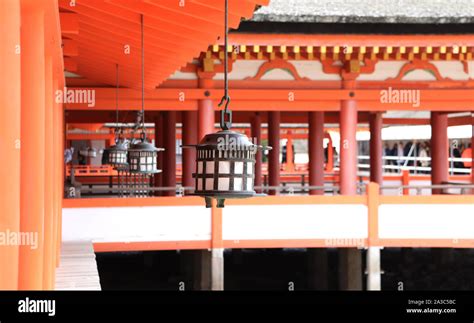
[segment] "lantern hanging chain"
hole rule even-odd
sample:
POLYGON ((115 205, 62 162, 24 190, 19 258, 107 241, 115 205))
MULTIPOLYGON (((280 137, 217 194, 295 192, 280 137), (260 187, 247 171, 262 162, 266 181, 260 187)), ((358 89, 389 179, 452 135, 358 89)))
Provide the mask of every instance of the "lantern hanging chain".
POLYGON ((119 103, 118 105, 119 97, 119 66, 120 65, 116 64, 116 131, 116 142, 119 138, 118 137, 120 136, 119 123, 119 103))
POLYGON ((145 119, 145 98, 144 100, 145 92, 145 71, 144 64, 145 60, 144 41, 144 16, 145 15, 141 14, 141 58, 142 62, 141 67, 142 95, 142 116, 141 114, 142 122, 143 140, 147 139, 146 138, 145 119))
POLYGON ((224 26, 225 24, 224 41, 224 95, 221 100, 218 106, 221 107, 225 102, 225 106, 221 113, 220 125, 223 130, 229 130, 232 125, 232 113, 229 109, 229 105, 231 100, 229 95, 228 72, 228 0, 225 0, 225 21, 224 26), (228 117, 228 121, 226 121, 226 117, 228 117))

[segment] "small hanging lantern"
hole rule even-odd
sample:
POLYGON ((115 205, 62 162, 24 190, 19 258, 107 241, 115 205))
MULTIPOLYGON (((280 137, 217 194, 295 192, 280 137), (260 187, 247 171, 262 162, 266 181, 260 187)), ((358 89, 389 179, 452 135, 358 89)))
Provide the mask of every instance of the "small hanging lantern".
POLYGON ((118 108, 119 90, 119 67, 116 63, 116 76, 117 80, 116 85, 116 117, 115 140, 115 145, 108 148, 104 149, 104 154, 103 163, 110 165, 116 169, 123 169, 127 167, 127 146, 122 136, 123 133, 121 128, 119 128, 119 112, 118 108))
POLYGON ((160 173, 162 171, 157 169, 157 155, 159 151, 164 151, 164 148, 157 148, 149 142, 147 140, 146 136, 144 98, 145 93, 144 84, 145 71, 144 68, 144 18, 142 13, 141 18, 141 33, 142 53, 141 51, 142 59, 142 103, 141 118, 142 128, 141 137, 139 142, 131 145, 128 150, 128 156, 129 172, 136 174, 145 174, 143 175, 160 173))
POLYGON ((138 143, 131 145, 128 151, 128 159, 129 171, 130 173, 153 174, 159 173, 162 171, 157 168, 157 156, 159 151, 164 151, 164 148, 157 148, 146 140, 146 136, 142 133, 141 139, 138 143))
POLYGON ((117 169, 121 169, 126 168, 128 164, 127 159, 128 151, 127 146, 123 139, 119 138, 116 139, 116 144, 104 150, 104 154, 106 154, 104 163, 108 164, 117 169))
POLYGON ((119 196, 142 197, 148 196, 152 193, 149 189, 152 175, 162 172, 157 167, 157 158, 158 152, 163 151, 163 148, 157 148, 150 142, 146 139, 145 114, 145 90, 144 86, 145 74, 144 59, 145 61, 144 42, 144 19, 143 14, 140 15, 141 27, 141 64, 142 98, 141 96, 142 103, 141 110, 138 114, 137 121, 137 127, 141 127, 140 141, 133 143, 133 138, 127 152, 127 163, 126 167, 118 168, 119 196))
MULTIPOLYGON (((271 147, 264 147, 253 144, 246 135, 229 130, 232 125, 232 113, 229 109, 230 99, 228 92, 228 54, 224 55, 224 65, 225 71, 224 76, 225 88, 225 92, 219 106, 222 106, 225 102, 225 108, 221 112, 220 126, 222 130, 216 133, 206 135, 198 145, 184 145, 183 148, 188 148, 193 147, 197 149, 196 168, 196 173, 192 174, 195 180, 195 190, 194 195, 205 197, 206 207, 212 207, 212 198, 217 199, 217 207, 221 208, 224 207, 224 200, 230 198, 246 198, 256 196, 263 196, 263 194, 257 194, 254 189, 254 185, 256 154, 258 150, 271 149, 271 147)), ((228 49, 228 0, 225 0, 225 48, 228 49)))
POLYGON ((223 130, 216 133, 206 135, 198 145, 184 146, 182 147, 196 147, 197 151, 196 168, 196 173, 192 174, 195 180, 195 195, 206 197, 206 206, 210 207, 212 198, 217 199, 217 207, 224 207, 224 199, 233 198, 245 198, 257 196, 254 187, 255 165, 257 151, 265 148, 254 144, 243 134, 228 130, 223 130))

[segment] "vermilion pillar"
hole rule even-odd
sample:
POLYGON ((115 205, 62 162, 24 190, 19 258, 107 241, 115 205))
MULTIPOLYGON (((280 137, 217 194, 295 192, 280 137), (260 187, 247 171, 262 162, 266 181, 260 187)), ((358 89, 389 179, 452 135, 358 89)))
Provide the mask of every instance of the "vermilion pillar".
POLYGON ((382 113, 378 112, 376 113, 372 113, 369 115, 370 137, 370 181, 378 183, 381 186, 383 182, 383 162, 382 158, 383 154, 382 131, 383 121, 382 117, 382 113))
POLYGON ((198 104, 199 104, 198 117, 199 122, 198 129, 198 135, 200 141, 206 134, 212 133, 216 130, 214 129, 215 119, 213 105, 212 100, 206 100, 200 100, 198 104))
POLYGON ((21 93, 22 97, 21 126, 21 219, 20 226, 23 233, 28 234, 37 242, 36 246, 24 245, 20 247, 19 271, 19 288, 29 290, 43 289, 43 238, 45 195, 45 176, 44 172, 45 166, 45 82, 44 21, 44 11, 40 8, 42 1, 22 1, 21 49, 22 79, 21 93))
MULTIPOLYGON (((324 187, 324 149, 323 145, 324 135, 324 112, 309 112, 308 116, 309 130, 308 141, 309 163, 309 186, 313 186, 324 187)), ((317 290, 327 290, 328 286, 328 257, 326 248, 307 248, 308 262, 308 269, 309 273, 308 278, 308 282, 311 288, 317 290)), ((324 195, 324 189, 309 189, 309 195, 324 195)))
MULTIPOLYGON (((280 185, 280 116, 281 118, 279 110, 278 112, 268 112, 268 137, 269 145, 273 148, 269 152, 268 168, 269 186, 276 187, 280 185)), ((270 189, 269 191, 269 195, 278 195, 278 190, 270 189)))
MULTIPOLYGON (((213 103, 211 99, 206 99, 202 100, 199 100, 198 105, 198 139, 200 140, 209 133, 213 133, 214 131, 215 118, 214 111, 213 103)), ((199 79, 199 86, 203 89, 210 89, 214 86, 214 82, 210 79, 204 78, 206 79, 199 79)))
MULTIPOLYGON (((216 130, 214 129, 215 121, 215 117, 213 103, 212 99, 205 99, 203 100, 199 100, 198 105, 198 139, 200 140, 207 134, 212 133, 216 130)), ((199 79, 199 84, 200 88, 205 89, 209 89, 213 88, 213 79, 203 78, 205 79, 199 79)))
MULTIPOLYGON (((21 60, 19 51, 20 39, 20 2, 16 0, 1 0, 0 5, 0 23, 2 27, 2 42, 0 48, 0 145, 2 153, 0 172, 1 183, 0 188, 0 232, 4 233, 9 232, 17 233, 20 229, 20 130, 21 102, 21 60)), ((18 269, 19 249, 17 244, 0 245, 0 290, 14 290, 18 288, 18 269)))
MULTIPOLYGON (((155 147, 164 147, 164 143, 163 136, 164 138, 163 125, 163 117, 162 113, 158 112, 155 116, 154 120, 155 126, 155 147)), ((154 175, 154 187, 163 187, 163 173, 159 173, 154 175)), ((157 159, 157 163, 158 169, 163 169, 163 164, 164 160, 163 158, 164 154, 159 152, 157 159)), ((162 195, 162 192, 156 190, 154 196, 158 196, 162 195)))
MULTIPOLYGON (((431 174, 432 185, 439 185, 444 182, 448 182, 448 166, 449 168, 448 159, 448 150, 449 152, 447 131, 448 125, 448 116, 446 113, 436 112, 431 112, 431 128, 432 132, 431 141, 431 165, 432 169, 431 174)), ((432 194, 441 194, 443 190, 439 189, 433 189, 432 194)))
MULTIPOLYGON (((54 268, 56 268, 58 264, 58 250, 60 250, 59 226, 58 225, 61 214, 62 187, 61 182, 62 179, 61 174, 63 163, 63 154, 61 140, 61 134, 62 126, 60 120, 60 106, 57 102, 53 101, 53 124, 54 134, 53 138, 54 158, 53 166, 54 174, 54 219, 53 223, 54 245, 54 268)), ((59 88, 59 73, 56 71, 53 83, 54 94, 59 88)))
MULTIPOLYGON (((197 119, 197 111, 187 111, 182 113, 183 122, 182 131, 182 137, 183 145, 193 145, 198 143, 197 119)), ((184 148, 182 151, 182 187, 194 187, 194 180, 191 174, 195 173, 196 161, 196 150, 189 148, 184 148)))
MULTIPOLYGON (((65 180, 66 176, 66 168, 64 162, 64 152, 66 145, 66 129, 67 125, 65 120, 65 116, 64 107, 63 103, 58 103, 59 128, 58 129, 60 145, 60 153, 58 157, 58 161, 61 166, 59 170, 60 174, 59 175, 60 179, 59 188, 60 195, 59 204, 59 212, 60 212, 57 225, 58 229, 57 231, 59 244, 58 245, 56 257, 56 262, 57 268, 60 264, 60 259, 62 236, 62 211, 63 207, 64 185, 65 180)), ((60 89, 63 90, 65 85, 64 82, 64 75, 62 69, 60 72, 61 78, 59 81, 60 89)))
MULTIPOLYGON (((198 286, 203 290, 207 290, 211 289, 212 285, 213 276, 215 276, 212 270, 216 261, 223 261, 223 258, 218 257, 214 257, 214 248, 211 252, 204 250, 200 250, 196 255, 195 274, 199 282, 198 286)), ((205 135, 215 132, 215 116, 213 102, 211 99, 206 99, 198 101, 198 140, 200 141, 205 135)), ((199 86, 205 93, 214 87, 212 75, 208 75, 208 77, 202 78, 199 79, 199 86)))
MULTIPOLYGON (((59 102, 55 102, 57 111, 58 122, 58 126, 56 130, 58 135, 59 144, 58 146, 59 150, 59 154, 57 156, 58 163, 60 166, 58 168, 58 194, 59 192, 58 209, 57 228, 56 232, 57 236, 56 263, 57 268, 60 264, 60 257, 62 237, 62 213, 64 190, 65 173, 64 152, 66 145, 66 125, 64 112, 63 103, 59 102)), ((63 91, 64 87, 64 75, 62 70, 58 70, 58 89, 63 91)))
MULTIPOLYGON (((471 149, 471 156, 472 160, 471 163, 471 176, 472 180, 471 181, 474 186, 474 114, 472 114, 472 130, 471 149)), ((471 190, 471 194, 473 194, 474 196, 474 188, 471 190)))
POLYGON ((54 228, 53 221, 53 211, 54 207, 53 192, 53 163, 54 159, 53 146, 54 142, 53 121, 53 62, 51 56, 47 56, 45 62, 45 71, 44 75, 45 81, 45 138, 49 143, 45 146, 45 165, 44 172, 45 176, 44 197, 45 208, 44 219, 44 261, 43 284, 43 289, 53 289, 54 248, 53 239, 53 232, 54 228))
MULTIPOLYGON (((350 99, 348 100, 343 100, 341 104, 340 119, 340 192, 343 195, 357 195, 357 143, 356 139, 357 123, 357 104, 355 100, 350 99)), ((340 268, 339 275, 339 285, 342 290, 362 290, 362 260, 360 251, 353 248, 339 248, 339 264, 340 268)), ((343 80, 343 88, 348 89, 355 89, 355 79, 343 80)))
MULTIPOLYGON (((261 145, 261 117, 259 113, 256 113, 256 115, 252 117, 251 124, 251 136, 254 144, 261 145)), ((258 150, 256 154, 255 173, 255 178, 254 187, 262 187, 263 183, 262 174, 262 151, 258 150)), ((256 191, 258 192, 262 192, 262 188, 257 188, 256 191)))
MULTIPOLYGON (((308 119, 309 117, 309 135, 308 139, 309 161, 309 186, 324 186, 324 149, 323 145, 324 135, 324 112, 309 112, 308 119)), ((310 195, 324 195, 324 190, 320 189, 310 189, 310 195)), ((328 147, 329 150, 332 147, 328 147)))
MULTIPOLYGON (((176 188, 176 111, 169 111, 164 114, 163 122, 164 130, 164 146, 165 150, 163 154, 163 186, 169 188, 176 188)), ((174 189, 172 190, 166 190, 163 195, 168 196, 176 196, 176 190, 174 189)))
MULTIPOLYGON (((341 102, 340 121, 340 190, 342 195, 355 195, 357 192, 357 143, 356 139, 357 121, 357 106, 355 100, 345 100, 341 102)), ((345 89, 350 89, 355 87, 355 81, 344 81, 343 84, 345 89)))

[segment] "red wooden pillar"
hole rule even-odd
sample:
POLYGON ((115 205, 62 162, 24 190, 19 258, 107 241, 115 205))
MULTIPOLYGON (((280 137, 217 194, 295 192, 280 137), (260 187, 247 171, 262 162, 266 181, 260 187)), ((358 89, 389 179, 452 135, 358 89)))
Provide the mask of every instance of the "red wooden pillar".
POLYGON ((53 215, 53 211, 54 207, 53 202, 53 175, 54 171, 53 166, 54 155, 53 150, 54 139, 53 122, 53 62, 52 57, 48 55, 45 61, 45 69, 44 73, 45 83, 45 139, 49 142, 45 146, 45 165, 44 172, 45 176, 44 197, 45 208, 44 219, 44 261, 43 284, 43 289, 53 290, 54 286, 53 278, 54 272, 54 266, 53 262, 54 258, 54 247, 53 232, 54 228, 53 215))
MULTIPOLYGON (((182 113, 183 122, 182 131, 182 139, 183 145, 193 145, 198 143, 197 115, 197 111, 187 111, 182 113)), ((189 148, 183 148, 182 151, 182 187, 194 187, 194 180, 191 174, 195 173, 196 161, 196 150, 189 148)))
MULTIPOLYGON (((207 134, 215 132, 215 115, 214 111, 213 102, 211 99, 205 99, 203 100, 199 100, 198 105, 198 139, 200 140, 207 134)), ((205 89, 213 89, 213 80, 209 78, 203 78, 199 80, 199 84, 200 88, 205 89)))
MULTIPOLYGON (((355 99, 342 100, 341 106, 340 117, 340 193, 343 195, 357 195, 357 143, 356 139, 357 123, 357 103, 355 99)), ((362 290, 362 261, 361 252, 354 248, 339 248, 339 264, 340 268, 339 275, 339 287, 343 290, 362 290)), ((343 89, 355 89, 355 78, 350 77, 343 81, 343 89)))
MULTIPOLYGON (((273 148, 269 152, 268 168, 269 186, 273 186, 276 187, 280 185, 280 111, 276 112, 268 112, 268 137, 269 145, 273 148)), ((274 189, 269 189, 269 195, 277 195, 279 191, 274 189)))
MULTIPOLYGON (((341 102, 340 121, 340 189, 342 195, 355 195, 357 192, 357 143, 356 139, 357 123, 357 105, 355 100, 345 100, 341 102)), ((355 81, 344 81, 342 86, 346 89, 351 89, 355 87, 355 81)))
POLYGON ((36 238, 37 244, 34 249, 29 245, 20 246, 19 273, 19 289, 26 290, 38 290, 43 289, 43 271, 44 261, 43 254, 45 194, 45 176, 44 172, 45 166, 45 62, 44 39, 44 11, 41 7, 42 1, 21 1, 22 18, 21 25, 21 67, 22 81, 21 92, 22 96, 21 131, 21 218, 20 227, 22 232, 36 238))
MULTIPOLYGON (((252 117, 251 124, 251 135, 253 142, 258 145, 261 145, 261 117, 259 113, 257 113, 252 117)), ((255 178, 254 187, 262 187, 263 183, 262 172, 262 151, 258 150, 256 154, 255 173, 255 178)), ((260 188, 255 191, 261 193, 262 189, 260 188)))
MULTIPOLYGON (((59 122, 58 129, 57 129, 59 137, 59 147, 60 151, 58 157, 58 162, 60 166, 58 170, 59 175, 59 202, 58 200, 59 213, 57 227, 57 238, 59 242, 56 252, 56 266, 59 267, 60 263, 60 258, 62 238, 62 212, 63 204, 64 188, 64 184, 66 176, 66 168, 64 162, 64 151, 66 147, 66 133, 67 125, 65 119, 64 107, 63 103, 58 103, 57 105, 59 122)), ((63 71, 61 69, 58 73, 62 76, 59 82, 59 87, 62 91, 64 88, 64 78, 63 71)))
MULTIPOLYGON (((164 138, 163 127, 163 116, 161 112, 158 112, 155 116, 154 120, 155 126, 155 131, 154 129, 155 137, 155 147, 164 147, 164 143, 163 136, 164 138)), ((154 175, 154 187, 163 187, 163 173, 159 173, 154 175)), ((164 153, 159 153, 157 159, 157 168, 163 170, 164 153)), ((162 191, 155 191, 154 196, 158 196, 162 195, 162 191)))
MULTIPOLYGON (((2 149, 0 176, 2 182, 0 186, 0 232, 20 232, 20 152, 21 106, 21 56, 19 52, 20 48, 20 27, 21 23, 20 12, 20 2, 16 0, 1 0, 0 5, 0 19, 2 27, 2 42, 0 46, 0 143, 2 149)), ((0 283, 0 290, 16 290, 18 286, 18 274, 19 246, 14 244, 0 246, 0 262, 1 266, 0 283)))
MULTIPOLYGON (((308 139, 309 161, 309 186, 324 186, 324 149, 323 145, 324 135, 324 112, 309 112, 308 116, 309 120, 309 135, 308 139)), ((310 189, 309 191, 310 195, 323 195, 325 190, 318 189, 310 189)), ((329 150, 332 147, 328 147, 329 150)))
MULTIPOLYGON (((163 186, 169 188, 176 188, 176 111, 169 111, 164 114, 163 122, 164 134, 164 146, 165 150, 163 154, 163 186)), ((164 191, 164 196, 176 196, 176 189, 164 191)))
MULTIPOLYGON (((448 123, 448 116, 446 113, 438 112, 431 112, 431 127, 432 131, 431 142, 431 169, 432 167, 431 175, 432 185, 439 185, 444 182, 448 182, 448 174, 449 176, 448 167, 449 166, 448 159, 448 137, 447 133, 448 123)), ((442 189, 433 189, 431 194, 442 194, 442 189)))
MULTIPOLYGON (((53 223, 54 245, 54 259, 53 268, 57 267, 59 260, 59 253, 61 241, 61 238, 59 234, 59 223, 62 212, 61 204, 62 198, 62 171, 64 156, 61 138, 62 126, 60 118, 61 113, 60 109, 61 105, 53 101, 53 112, 54 134, 53 138, 54 156, 53 171, 54 169, 54 219, 53 223)), ((56 70, 53 83, 53 93, 60 89, 59 86, 60 71, 56 70)))
MULTIPOLYGON (((212 286, 212 280, 213 272, 212 274, 213 262, 218 263, 224 258, 212 257, 212 253, 207 250, 201 250, 197 252, 196 257, 195 274, 201 290, 210 290, 212 286)), ((198 142, 206 135, 215 132, 215 121, 214 102, 210 99, 198 100, 198 142)), ((212 79, 213 75, 206 75, 203 77, 199 78, 199 87, 207 93, 215 86, 212 79)), ((213 211, 215 210, 213 206, 213 211)))
POLYGON ((382 117, 382 113, 378 112, 376 113, 370 113, 369 117, 370 131, 370 181, 383 185, 383 160, 382 158, 383 154, 382 131, 383 121, 382 117))
MULTIPOLYGON (((309 186, 324 186, 324 148, 323 144, 324 136, 324 112, 309 112, 308 116, 309 126, 308 142, 309 160, 309 186)), ((309 274, 308 279, 309 285, 312 289, 321 290, 327 290, 328 286, 328 257, 326 248, 307 248, 309 274)), ((324 195, 324 189, 309 189, 309 195, 324 195)), ((333 148, 329 146, 328 149, 333 148)))
MULTIPOLYGON (((409 186, 410 184, 410 174, 409 170, 402 170, 402 186, 409 186)), ((410 192, 409 188, 403 188, 402 192, 404 196, 405 195, 409 195, 410 193, 410 192)))
MULTIPOLYGON (((474 112, 472 115, 472 131, 471 148, 471 182, 474 186, 474 112)), ((474 196, 474 187, 471 191, 471 195, 472 193, 474 196)))

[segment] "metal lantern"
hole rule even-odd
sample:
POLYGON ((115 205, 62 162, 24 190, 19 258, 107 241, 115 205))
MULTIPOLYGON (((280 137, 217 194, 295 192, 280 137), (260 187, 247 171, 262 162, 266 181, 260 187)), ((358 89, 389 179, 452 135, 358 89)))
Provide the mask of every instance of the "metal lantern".
POLYGON ((116 169, 125 167, 128 165, 127 158, 127 147, 125 143, 120 141, 118 141, 115 145, 105 149, 105 153, 106 155, 104 163, 110 165, 116 169))
POLYGON ((162 171, 157 168, 157 155, 159 151, 163 151, 163 148, 157 148, 146 140, 142 133, 142 139, 138 143, 131 145, 128 151, 128 161, 129 167, 128 169, 130 173, 153 174, 159 173, 162 171))
MULTIPOLYGON (((129 194, 129 196, 137 196, 142 197, 150 195, 150 182, 152 175, 162 172, 157 167, 157 156, 159 151, 163 151, 163 148, 157 148, 147 140, 146 136, 145 117, 145 72, 144 61, 145 57, 144 46, 144 17, 141 13, 141 56, 142 60, 141 65, 142 91, 142 101, 140 117, 136 119, 140 121, 142 130, 139 142, 131 144, 128 150, 127 160, 128 164, 126 168, 118 169, 119 183, 119 195, 129 194)), ((137 127, 139 126, 137 122, 137 127)))
POLYGON ((146 174, 146 175, 159 173, 162 171, 157 169, 157 155, 159 151, 163 151, 163 148, 157 148, 146 140, 145 115, 145 68, 144 64, 145 60, 144 33, 144 17, 142 13, 140 16, 141 26, 141 70, 142 86, 141 93, 142 91, 141 99, 142 103, 140 116, 142 129, 140 142, 131 145, 128 150, 128 154, 129 172, 135 174, 146 174))
POLYGON ((121 136, 122 131, 117 128, 116 133, 115 145, 108 148, 104 149, 104 153, 103 164, 107 164, 110 165, 116 169, 122 169, 127 167, 128 163, 127 159, 128 151, 127 145, 124 140, 121 136))
POLYGON ((119 196, 123 197, 127 196, 134 197, 144 197, 148 196, 152 193, 150 190, 152 175, 162 172, 157 167, 157 158, 158 152, 163 151, 163 148, 157 148, 146 140, 145 134, 142 132, 141 140, 137 143, 131 145, 127 151, 127 164, 116 168, 118 172, 118 180, 119 196))
MULTIPOLYGON (((196 168, 196 173, 192 174, 195 180, 195 191, 193 195, 202 196, 206 198, 206 206, 210 207, 212 198, 217 199, 217 207, 223 207, 225 199, 232 198, 245 198, 252 197, 257 195, 254 189, 255 164, 257 151, 265 148, 254 144, 243 134, 228 130, 223 130, 216 133, 206 135, 198 145, 194 145, 182 146, 185 148, 194 147, 197 149, 196 168)), ((271 149, 269 146, 265 149, 271 149)))
MULTIPOLYGON (((195 180, 195 191, 193 195, 205 197, 206 207, 212 207, 212 198, 217 199, 217 207, 221 208, 224 207, 224 200, 230 198, 245 198, 252 197, 257 195, 254 189, 254 171, 257 151, 264 147, 253 144, 245 135, 230 130, 232 123, 232 113, 229 109, 230 99, 229 93, 228 70, 228 52, 224 57, 224 95, 221 100, 219 107, 225 105, 221 113, 220 125, 222 130, 216 133, 206 135, 198 145, 187 145, 182 147, 194 147, 197 149, 196 168, 196 173, 192 174, 195 180)), ((224 48, 228 49, 228 0, 225 0, 224 44, 224 48)), ((271 149, 271 147, 266 147, 266 149, 271 149)))

